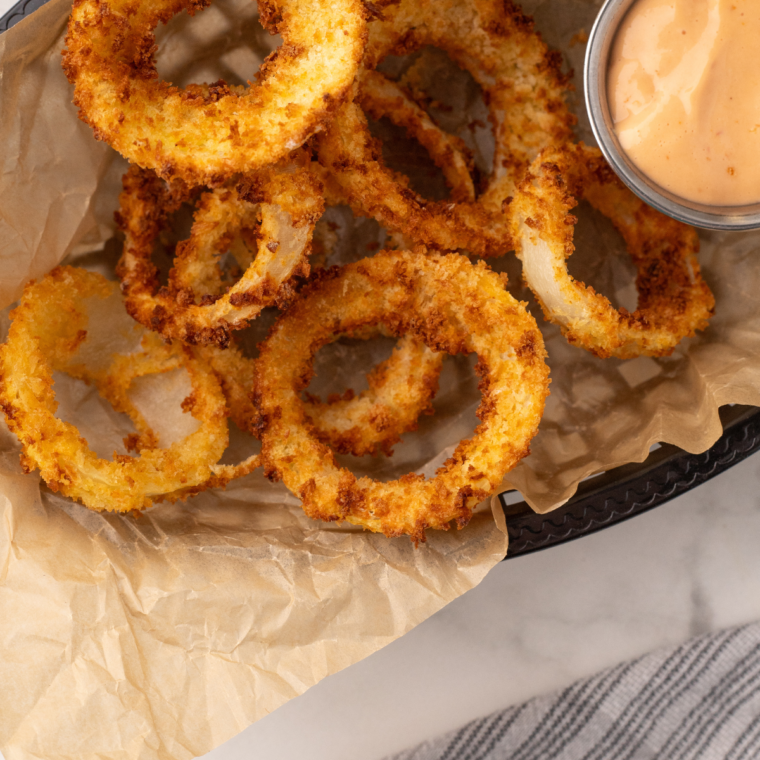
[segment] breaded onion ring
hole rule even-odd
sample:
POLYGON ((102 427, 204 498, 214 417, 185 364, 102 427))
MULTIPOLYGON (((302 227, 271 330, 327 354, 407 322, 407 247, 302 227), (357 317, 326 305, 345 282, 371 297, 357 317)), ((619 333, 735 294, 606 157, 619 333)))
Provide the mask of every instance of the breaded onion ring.
POLYGON ((276 325, 263 345, 256 366, 255 400, 262 416, 262 458, 269 478, 281 478, 287 487, 302 500, 305 513, 315 519, 350 522, 389 536, 410 535, 415 542, 424 541, 427 528, 447 529, 453 520, 461 528, 469 522, 474 506, 496 491, 504 475, 526 455, 542 415, 549 382, 542 337, 532 316, 505 291, 503 279, 481 262, 475 266, 463 256, 384 251, 369 259, 318 273, 276 325), (311 430, 300 395, 311 377, 314 352, 341 333, 354 331, 380 323, 396 334, 414 334, 435 350, 451 353, 478 353, 483 399, 478 411, 481 422, 471 440, 461 442, 452 456, 430 481, 413 473, 389 484, 356 477, 349 471, 338 467, 330 451, 311 430))
MULTIPOLYGON (((308 393, 304 404, 306 416, 317 438, 339 453, 357 456, 376 455, 381 451, 388 455, 404 433, 415 430, 420 415, 432 412, 431 402, 437 391, 443 356, 410 336, 403 336, 388 359, 377 366, 367 375, 368 389, 357 395, 351 390, 342 395, 329 396, 326 402, 308 393)), ((260 416, 251 398, 254 382, 255 361, 243 355, 236 345, 231 344, 226 350, 208 346, 198 350, 218 376, 227 400, 231 418, 238 427, 258 437, 260 428, 260 416)), ((361 337, 372 337, 378 332, 373 329, 361 337)))
POLYGON ((114 357, 107 367, 89 372, 77 362, 77 352, 87 336, 88 320, 87 301, 111 298, 118 287, 101 276, 81 269, 63 267, 53 270, 43 281, 27 286, 18 307, 13 312, 7 343, 0 347, 0 402, 10 429, 18 436, 23 448, 22 464, 27 473, 37 468, 49 486, 95 510, 125 512, 149 507, 154 499, 207 483, 214 474, 212 467, 220 459, 228 443, 225 400, 214 373, 184 347, 167 345, 146 332, 141 353, 114 357), (62 371, 91 381, 115 401, 116 410, 127 413, 135 422, 139 434, 129 443, 142 449, 137 457, 116 455, 113 462, 98 458, 74 426, 56 418, 57 403, 53 389, 53 371, 62 371), (201 424, 199 430, 166 448, 157 448, 148 426, 125 395, 126 384, 137 376, 184 367, 190 377, 193 390, 182 406, 201 424))
POLYGON ((320 129, 348 93, 362 55, 366 37, 366 9, 361 0, 259 0, 262 24, 272 32, 281 34, 285 43, 266 59, 250 88, 230 87, 221 81, 209 86, 190 85, 183 90, 158 79, 154 60, 156 27, 185 9, 191 15, 209 6, 211 0, 152 0, 146 3, 129 0, 76 0, 72 8, 63 60, 66 76, 75 86, 75 99, 81 118, 92 126, 97 138, 106 141, 129 160, 168 179, 180 178, 191 185, 218 184, 233 174, 252 172, 284 157, 320 129))
POLYGON ((290 162, 281 167, 270 167, 234 186, 220 188, 203 194, 198 202, 190 238, 177 246, 177 260, 167 287, 159 287, 159 272, 152 259, 155 242, 171 215, 189 196, 183 185, 168 185, 151 172, 133 166, 124 177, 117 222, 125 234, 124 250, 117 271, 130 315, 144 326, 160 333, 163 337, 191 344, 224 346, 229 343, 231 331, 244 327, 266 307, 286 300, 294 294, 290 280, 295 276, 308 274, 308 257, 313 229, 324 208, 319 183, 299 162, 290 162), (255 257, 237 282, 220 295, 219 259, 237 240, 245 232, 257 248, 255 257))
POLYGON ((358 90, 357 102, 368 115, 377 120, 386 117, 394 124, 405 129, 407 133, 425 148, 436 166, 440 169, 451 192, 451 202, 470 202, 475 200, 475 190, 472 178, 473 161, 469 150, 462 139, 446 132, 436 125, 424 109, 398 84, 377 71, 361 69, 357 76, 358 90))
MULTIPOLYGON (((377 120, 386 117, 395 125, 402 128, 426 149, 434 164, 441 170, 453 201, 466 202, 475 200, 475 190, 471 174, 473 162, 470 152, 463 140, 442 130, 407 92, 397 83, 376 71, 360 69, 357 78, 358 93, 357 100, 365 112, 377 120)), ((351 205, 351 200, 343 191, 341 184, 334 180, 331 172, 315 163, 312 168, 317 173, 325 188, 325 200, 328 205, 351 205)), ((403 187, 408 187, 408 178, 401 174, 395 174, 396 181, 403 187)))
POLYGON ((388 54, 407 54, 427 44, 445 49, 460 66, 469 71, 482 88, 494 129, 496 147, 492 172, 487 189, 475 202, 429 201, 413 193, 405 182, 385 165, 379 148, 369 132, 365 116, 361 108, 361 88, 357 86, 355 100, 342 106, 327 131, 317 138, 318 157, 356 213, 374 217, 386 227, 410 239, 441 250, 464 250, 485 257, 502 255, 515 248, 510 226, 503 212, 503 202, 514 194, 515 183, 541 149, 571 139, 574 120, 563 99, 568 85, 560 71, 561 55, 548 50, 528 17, 509 0, 402 0, 383 9, 383 17, 370 23, 370 35, 363 66, 372 71, 388 54))
POLYGON ((669 356, 681 340, 705 328, 714 311, 714 297, 701 276, 698 260, 699 240, 695 230, 656 211, 639 199, 622 184, 598 150, 580 144, 545 151, 536 159, 512 203, 515 227, 520 239, 519 255, 522 260, 525 281, 537 297, 548 320, 559 325, 568 341, 603 358, 613 356, 626 360, 640 355, 669 356), (576 198, 582 198, 611 220, 623 237, 637 271, 638 309, 634 312, 614 309, 608 299, 573 278, 567 271, 566 259, 574 250, 573 239, 575 218, 568 213, 578 204, 576 198))
MULTIPOLYGON (((128 416, 139 433, 126 437, 125 444, 129 450, 141 452, 145 449, 159 447, 158 438, 150 425, 132 402, 129 392, 134 381, 147 375, 158 374, 182 368, 181 353, 177 347, 162 340, 156 333, 146 332, 142 338, 142 352, 137 354, 114 355, 105 368, 94 368, 87 364, 66 364, 64 368, 67 374, 94 386, 102 397, 108 401, 115 410, 128 416)), ((210 489, 223 489, 232 481, 251 473, 260 466, 260 455, 253 455, 236 465, 213 464, 210 468, 210 476, 202 482, 154 496, 153 502, 176 502, 210 489)), ((215 372, 226 398, 229 412, 230 402, 236 400, 227 396, 228 386, 206 354, 201 354, 201 365, 207 360, 207 369, 215 372)), ((197 358, 199 353, 196 349, 192 355, 197 358)))

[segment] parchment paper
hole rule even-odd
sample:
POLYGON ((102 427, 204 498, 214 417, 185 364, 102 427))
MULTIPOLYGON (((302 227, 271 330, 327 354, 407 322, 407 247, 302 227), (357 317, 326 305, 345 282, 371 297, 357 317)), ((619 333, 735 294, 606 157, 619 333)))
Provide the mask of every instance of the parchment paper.
MULTIPOLYGON (((184 505, 156 507, 138 518, 95 513, 41 488, 37 476, 20 474, 17 441, 0 422, 0 747, 7 760, 77 758, 181 759, 204 754, 310 686, 386 645, 478 583, 508 549, 504 524, 496 525, 487 505, 466 531, 434 534, 420 551, 407 540, 396 541, 350 528, 323 525, 305 518, 297 500, 256 473, 223 491, 205 494, 184 505)), ((114 260, 109 247, 104 255, 87 255, 113 235, 113 213, 124 163, 78 120, 60 64, 61 36, 70 2, 55 0, 0 38, 0 308, 14 301, 28 278, 41 276, 66 256, 112 276, 114 260)), ((118 448, 130 425, 81 384, 55 376, 61 418, 75 420, 93 448, 105 457, 118 448)), ((188 389, 182 378, 167 377, 163 387, 144 394, 148 418, 162 421, 161 438, 179 435, 189 420, 177 410, 188 389)), ((245 36, 254 3, 246 3, 243 23, 222 3, 204 14, 202 24, 190 30, 194 64, 203 65, 202 47, 222 31, 234 40, 245 36)), ((257 59, 231 44, 223 64, 256 71, 257 59)), ((111 314, 93 321, 116 332, 130 328, 111 314)), ((253 443, 237 432, 229 457, 239 457, 253 443)), ((173 38, 181 24, 165 37, 162 64, 171 67, 173 38)), ((7 329, 7 312, 0 320, 0 335, 7 329)), ((205 78, 198 68, 185 74, 205 78)))
MULTIPOLYGON (((17 441, 3 428, 0 437, 0 745, 7 758, 188 758, 203 754, 313 684, 394 640, 479 581, 506 551, 506 537, 487 509, 478 513, 465 531, 433 534, 421 549, 349 528, 319 525, 305 518, 294 498, 256 473, 221 492, 207 493, 183 505, 158 507, 137 518, 97 514, 41 488, 37 477, 20 474, 17 441)), ((571 496, 581 478, 610 466, 644 458, 654 441, 671 441, 693 452, 707 448, 721 433, 716 409, 723 403, 758 403, 760 355, 758 234, 704 235, 701 262, 717 298, 718 313, 709 330, 665 360, 600 361, 566 344, 555 328, 543 326, 553 373, 552 395, 531 455, 508 477, 536 509, 546 512, 571 496)), ((118 247, 110 241, 123 162, 78 121, 58 57, 70 0, 55 0, 0 38, 0 308, 12 303, 29 277, 39 277, 65 257, 111 275, 118 247)), ((194 20, 178 19, 163 32, 158 71, 175 82, 246 78, 276 41, 257 31, 254 4, 243 0, 221 0, 194 20)), ((429 475, 474 427, 478 395, 469 358, 446 359, 434 417, 422 420, 419 432, 406 436, 393 459, 346 461, 358 472, 385 479, 413 469, 429 475)), ((620 241, 607 221, 583 208, 570 270, 630 308, 632 277, 620 241)), ((561 49, 580 75, 584 50, 582 30, 588 31, 600 3, 593 0, 534 0, 525 4, 550 44, 561 49)), ((126 424, 86 388, 56 377, 62 416, 80 421, 85 437, 106 456, 126 424)), ((357 387, 356 372, 389 350, 382 340, 369 343, 339 342, 317 356, 316 392, 357 387)), ((341 229, 335 257, 341 261, 370 253, 385 236, 373 223, 336 208, 330 212, 341 229)), ((541 325, 540 313, 521 286, 518 263, 509 255, 495 265, 509 272, 512 291, 528 302, 541 325)), ((235 432, 230 461, 247 454, 252 443, 235 432)), ((477 130, 469 130, 481 160, 488 157, 488 142, 477 130)), ((181 379, 161 398, 182 398, 181 379)), ((182 429, 181 417, 168 424, 167 436, 182 429)), ((478 104, 467 102, 467 115, 478 114, 478 104)), ((261 324, 244 341, 254 345, 261 324)), ((583 123, 578 132, 591 141, 583 123)))

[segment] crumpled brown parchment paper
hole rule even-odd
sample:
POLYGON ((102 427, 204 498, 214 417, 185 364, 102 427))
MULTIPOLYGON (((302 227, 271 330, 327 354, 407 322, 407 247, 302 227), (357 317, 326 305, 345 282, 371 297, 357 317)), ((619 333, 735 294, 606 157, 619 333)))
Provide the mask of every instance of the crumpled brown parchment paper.
MULTIPOLYGON (((297 500, 256 473, 224 491, 204 494, 183 505, 157 507, 138 518, 97 514, 41 488, 37 477, 20 473, 16 440, 0 425, 0 734, 0 747, 8 760, 39 758, 190 758, 205 753, 316 682, 384 646, 478 583, 507 550, 502 515, 483 509, 463 532, 431 533, 424 548, 343 527, 318 525, 304 517, 297 500)), ((570 497, 581 479, 613 465, 644 459, 652 442, 668 441, 694 452, 706 449, 721 434, 717 408, 724 403, 758 403, 760 395, 760 310, 755 300, 760 288, 760 234, 722 235, 703 234, 702 266, 718 300, 718 313, 708 330, 665 360, 600 361, 566 344, 555 328, 546 325, 521 282, 518 263, 510 255, 494 265, 509 272, 511 290, 529 303, 545 334, 553 378, 552 395, 531 455, 508 478, 538 511, 548 511, 570 497)), ((41 276, 65 257, 112 275, 115 247, 97 253, 113 234, 112 216, 125 163, 78 121, 58 57, 70 0, 54 0, 0 38, 0 306, 10 305, 29 278, 41 276)), ((258 30, 251 0, 220 0, 194 20, 180 17, 161 33, 159 73, 175 82, 246 78, 276 42, 258 30)), ((470 359, 446 359, 434 418, 422 419, 419 431, 404 438, 393 459, 347 460, 356 471, 388 479, 412 469, 430 475, 474 425, 478 396, 470 359)), ((582 207, 571 271, 630 308, 633 279, 619 239, 607 220, 582 207)), ((597 0, 529 0, 525 6, 550 44, 561 49, 581 80, 584 30, 588 31, 600 4, 597 0)), ((123 434, 123 422, 85 388, 56 377, 63 414, 79 421, 89 442, 104 451, 123 434)), ((355 353, 369 367, 379 358, 373 346, 336 344, 318 355, 315 392, 345 388, 356 374, 355 353)), ((336 209, 333 217, 344 225, 338 260, 366 254, 378 233, 371 223, 336 209)), ((250 443, 236 439, 230 456, 244 456, 250 443)), ((181 429, 182 419, 173 419, 166 434, 181 429)), ((582 116, 582 92, 577 90, 575 108, 582 116)), ((582 118, 578 134, 591 141, 582 118)), ((488 145, 475 145, 487 157, 488 145)))
MULTIPOLYGON (((137 518, 95 513, 41 488, 37 476, 20 474, 17 441, 0 422, 0 749, 8 760, 112 758, 179 760, 204 754, 314 684, 393 641, 476 584, 507 553, 505 523, 497 525, 488 507, 476 515, 468 530, 432 535, 423 549, 351 528, 321 525, 304 517, 297 500, 256 473, 221 492, 204 494, 186 504, 159 506, 137 518)), ((60 64, 61 37, 71 0, 54 0, 0 38, 0 308, 11 304, 29 278, 40 277, 69 254, 79 262, 112 274, 113 259, 88 255, 113 234, 112 218, 124 163, 78 120, 60 64)), ((123 421, 86 388, 56 376, 61 416, 78 422, 92 447, 108 455, 123 434, 123 421)), ((190 30, 196 76, 205 44, 222 33, 240 39, 253 18, 238 26, 227 2, 204 13, 203 24, 190 30)), ((171 382, 166 395, 146 400, 165 424, 159 435, 181 432, 183 421, 166 414, 165 401, 172 396, 171 382)), ((175 47, 187 52, 188 41, 169 28, 161 61, 171 68, 175 47)), ((258 60, 234 45, 224 64, 255 71, 258 60)), ((188 391, 181 382, 173 389, 176 407, 188 391)), ((0 320, 0 335, 7 326, 7 312, 0 320)))

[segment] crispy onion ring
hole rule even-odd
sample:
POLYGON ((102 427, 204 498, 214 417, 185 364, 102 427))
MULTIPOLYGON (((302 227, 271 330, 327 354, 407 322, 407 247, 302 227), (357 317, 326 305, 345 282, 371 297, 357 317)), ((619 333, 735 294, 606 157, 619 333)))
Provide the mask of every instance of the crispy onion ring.
MULTIPOLYGON (((375 367, 367 376, 369 388, 357 395, 351 390, 340 396, 332 396, 325 402, 308 393, 304 404, 305 412, 317 438, 339 453, 357 456, 376 455, 381 451, 389 456, 404 433, 415 430, 420 414, 432 413, 431 403, 437 391, 443 356, 410 336, 403 336, 388 359, 375 367)), ((251 398, 254 381, 255 360, 248 358, 233 344, 223 350, 212 346, 198 349, 217 375, 226 396, 231 418, 238 427, 258 437, 260 429, 260 416, 251 398)), ((377 330, 362 333, 362 337, 375 337, 377 330)))
MULTIPOLYGON (((395 125, 402 128, 425 148, 436 166, 442 171, 453 201, 464 202, 475 200, 475 190, 471 174, 473 162, 470 152, 463 140, 442 130, 407 92, 403 87, 376 71, 361 69, 357 75, 357 101, 366 112, 375 119, 387 118, 395 125)), ((328 205, 351 205, 351 201, 344 192, 340 183, 334 180, 331 172, 316 164, 312 166, 325 187, 325 198, 328 205)), ((396 180, 402 187, 408 187, 408 178, 401 174, 395 173, 396 180)))
POLYGON ((701 276, 698 260, 699 240, 695 230, 655 211, 640 200, 623 185, 597 150, 581 144, 544 151, 535 161, 512 203, 514 221, 521 245, 518 253, 523 263, 523 277, 538 299, 548 320, 559 325, 568 341, 604 358, 613 356, 626 360, 640 355, 669 356, 681 340, 706 327, 714 311, 714 297, 701 276), (583 198, 611 220, 623 237, 638 272, 636 284, 639 296, 638 309, 632 313, 614 309, 608 299, 573 278, 567 271, 566 259, 573 251, 574 218, 568 212, 578 204, 576 198, 583 198))
MULTIPOLYGON (((142 352, 137 354, 114 355, 105 369, 97 369, 87 364, 67 364, 64 368, 67 374, 96 387, 100 395, 110 403, 115 410, 128 416, 138 432, 124 439, 128 450, 138 452, 159 446, 158 436, 130 399, 129 391, 134 381, 139 378, 182 368, 181 353, 176 346, 165 343, 156 333, 145 332, 142 338, 142 352)), ((209 477, 202 482, 185 486, 166 493, 153 496, 155 502, 176 502, 210 489, 224 489, 232 481, 249 474, 260 466, 260 455, 252 455, 236 465, 211 464, 209 477)), ((205 369, 215 371, 229 408, 236 398, 227 396, 228 386, 209 360, 205 369)), ((209 358, 201 355, 201 366, 209 358)), ((197 358, 199 352, 195 351, 192 355, 197 358)))
POLYGON ((447 529, 453 520, 461 528, 469 522, 475 505, 496 491, 504 475, 528 453, 529 443, 537 431, 549 385, 543 340, 532 316, 505 291, 503 279, 481 262, 474 266, 463 256, 384 251, 370 259, 318 273, 273 329, 263 346, 256 367, 255 400, 262 415, 262 457, 269 478, 281 478, 287 487, 302 499, 304 511, 311 517, 331 521, 347 521, 389 536, 410 535, 415 542, 424 541, 426 528, 447 529), (462 442, 432 480, 412 474, 390 483, 380 483, 339 468, 328 448, 319 442, 308 423, 300 394, 310 380, 314 352, 341 333, 356 330, 381 323, 395 334, 415 334, 431 348, 450 353, 478 353, 483 399, 478 412, 481 422, 471 440, 462 442), (308 317, 319 313, 318 321, 308 317))
POLYGON ((403 128, 426 149, 434 163, 442 172, 451 192, 451 202, 466 202, 475 200, 475 190, 472 178, 473 160, 464 140, 446 132, 436 125, 424 109, 398 84, 375 70, 361 69, 357 76, 358 86, 358 103, 366 113, 376 120, 386 116, 395 125, 403 128))
POLYGON ((209 86, 192 85, 182 90, 158 79, 154 60, 156 27, 185 9, 191 15, 209 6, 211 0, 154 0, 137 4, 128 0, 76 0, 72 10, 64 54, 64 71, 75 87, 74 103, 80 108, 80 118, 92 126, 98 139, 104 140, 131 161, 168 179, 179 178, 191 185, 218 184, 234 173, 247 173, 281 159, 321 128, 349 91, 362 55, 366 36, 366 9, 361 0, 259 0, 262 23, 272 32, 280 32, 285 43, 264 62, 255 82, 248 89, 228 86, 222 81, 209 86))
POLYGON ((492 173, 486 190, 475 202, 429 201, 413 193, 383 162, 381 152, 370 135, 365 116, 360 106, 362 100, 360 83, 354 101, 342 105, 328 130, 317 138, 318 157, 356 213, 374 217, 391 230, 430 247, 445 250, 464 250, 486 257, 502 255, 515 247, 510 226, 503 212, 503 202, 514 194, 515 183, 541 148, 571 139, 574 120, 563 99, 568 84, 560 72, 560 54, 548 50, 531 22, 513 3, 488 0, 402 0, 383 9, 383 18, 372 22, 363 67, 371 71, 389 54, 405 54, 428 44, 445 49, 458 64, 469 71, 484 91, 494 129, 496 147, 492 173))
POLYGON ((168 185, 151 172, 133 166, 124 177, 117 222, 125 234, 124 250, 117 271, 130 315, 145 327, 156 331, 164 337, 190 344, 225 346, 229 343, 231 332, 244 327, 267 306, 286 301, 293 295, 291 278, 308 274, 308 257, 313 229, 324 209, 319 184, 306 168, 297 162, 290 162, 282 167, 270 167, 234 186, 220 188, 203 194, 198 202, 190 238, 177 246, 177 259, 167 287, 159 287, 159 270, 152 261, 154 244, 169 217, 189 196, 184 185, 168 185), (218 260, 235 243, 241 232, 248 232, 258 250, 244 274, 222 294, 218 260))
POLYGON ((146 332, 141 352, 130 357, 116 356, 107 367, 90 371, 76 363, 76 353, 88 335, 87 299, 105 300, 113 295, 117 286, 94 273, 63 266, 52 271, 43 281, 27 286, 18 307, 14 310, 7 343, 0 347, 0 402, 10 429, 18 436, 23 446, 22 465, 28 473, 37 467, 50 488, 85 504, 91 509, 124 512, 146 508, 155 499, 205 484, 214 476, 213 465, 220 459, 228 443, 225 400, 214 373, 185 347, 170 346, 146 332), (139 434, 130 441, 132 447, 142 447, 138 457, 116 455, 112 462, 97 457, 75 427, 55 417, 56 407, 52 372, 61 371, 92 382, 114 400, 116 410, 127 413, 134 420, 139 434), (166 448, 157 448, 149 427, 125 395, 128 385, 135 377, 184 367, 189 374, 193 391, 182 405, 201 425, 197 431, 166 448))

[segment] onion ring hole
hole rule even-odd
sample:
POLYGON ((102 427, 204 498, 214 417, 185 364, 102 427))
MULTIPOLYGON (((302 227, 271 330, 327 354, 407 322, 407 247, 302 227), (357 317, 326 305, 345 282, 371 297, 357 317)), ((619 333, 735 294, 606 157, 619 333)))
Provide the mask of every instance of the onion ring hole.
POLYGON ((159 79, 169 82, 180 88, 223 80, 229 85, 247 88, 249 80, 253 80, 267 57, 282 46, 282 36, 266 30, 261 23, 257 3, 250 0, 215 0, 211 6, 192 16, 184 10, 156 29, 156 67, 159 79))

